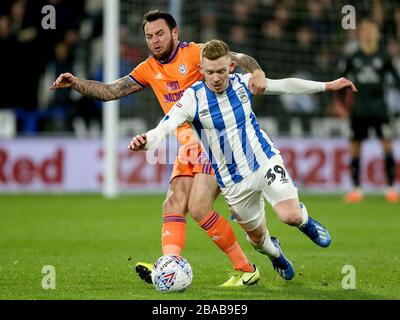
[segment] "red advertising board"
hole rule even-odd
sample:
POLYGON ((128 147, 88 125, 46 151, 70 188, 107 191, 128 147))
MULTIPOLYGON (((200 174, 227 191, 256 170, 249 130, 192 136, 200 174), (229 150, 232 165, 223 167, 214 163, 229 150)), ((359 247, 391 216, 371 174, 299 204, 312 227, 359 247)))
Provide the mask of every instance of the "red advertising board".
MULTIPOLYGON (((103 179, 103 152, 101 139, 41 138, 21 138, 0 141, 0 192, 100 192, 103 179)), ((287 168, 293 179, 301 190, 317 192, 343 192, 352 187, 347 165, 349 161, 348 144, 345 139, 326 139, 306 138, 302 139, 280 138, 274 141, 276 147, 281 150, 287 168)), ((129 191, 163 191, 167 189, 171 167, 176 154, 176 142, 168 142, 168 149, 164 143, 156 152, 138 152, 134 153, 127 150, 127 141, 122 139, 119 149, 118 173, 120 190, 129 191)), ((374 191, 381 190, 385 184, 384 165, 381 148, 377 140, 369 140, 364 143, 362 150, 362 182, 365 190, 374 191)), ((400 141, 395 142, 395 157, 397 161, 397 183, 400 183, 400 141)))

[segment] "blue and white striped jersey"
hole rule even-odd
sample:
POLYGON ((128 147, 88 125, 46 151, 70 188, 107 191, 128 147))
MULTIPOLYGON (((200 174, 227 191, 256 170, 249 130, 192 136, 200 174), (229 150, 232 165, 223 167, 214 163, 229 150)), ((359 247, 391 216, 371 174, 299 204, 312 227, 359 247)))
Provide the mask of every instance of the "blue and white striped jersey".
POLYGON ((222 188, 233 183, 238 183, 252 172, 256 170, 271 157, 279 153, 265 132, 261 130, 252 109, 252 95, 248 88, 248 82, 251 74, 230 74, 228 88, 221 94, 216 93, 209 89, 204 82, 199 81, 186 90, 184 95, 181 99, 161 121, 172 130, 186 122, 190 123, 202 144, 210 159, 215 172, 218 184, 222 188))
MULTIPOLYGON (((190 123, 202 144, 210 159, 216 175, 217 182, 221 188, 238 183, 251 173, 255 171, 267 162, 270 158, 279 153, 265 132, 261 130, 252 109, 252 95, 248 88, 248 84, 251 74, 230 74, 229 78, 228 87, 223 93, 219 94, 209 89, 204 82, 199 81, 187 89, 181 99, 174 106, 155 129, 151 130, 147 133, 146 149, 152 149, 172 131, 186 122, 190 123)), ((324 82, 319 82, 293 78, 276 80, 267 79, 267 88, 264 94, 308 94, 325 91, 326 87, 324 82)))

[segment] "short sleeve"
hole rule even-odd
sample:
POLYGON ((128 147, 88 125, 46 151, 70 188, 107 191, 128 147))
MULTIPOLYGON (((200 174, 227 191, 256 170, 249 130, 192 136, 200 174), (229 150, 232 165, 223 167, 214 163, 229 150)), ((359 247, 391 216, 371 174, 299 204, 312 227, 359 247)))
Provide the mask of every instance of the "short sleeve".
POLYGON ((199 65, 201 61, 200 62, 201 54, 201 44, 196 44, 198 43, 191 42, 189 45, 191 52, 191 56, 195 65, 199 65))
POLYGON ((129 75, 130 79, 139 85, 143 89, 148 86, 149 86, 149 82, 147 81, 148 77, 148 65, 147 61, 145 61, 141 63, 134 69, 132 71, 129 75))

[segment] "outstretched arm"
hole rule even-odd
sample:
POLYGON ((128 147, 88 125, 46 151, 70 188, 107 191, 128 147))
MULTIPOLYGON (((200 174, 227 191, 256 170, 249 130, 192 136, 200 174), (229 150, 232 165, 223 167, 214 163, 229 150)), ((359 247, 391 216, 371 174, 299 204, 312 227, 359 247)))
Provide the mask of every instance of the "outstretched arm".
POLYGON ((156 148, 159 144, 161 142, 167 137, 170 132, 170 128, 164 123, 160 122, 157 127, 151 130, 146 133, 140 135, 136 135, 136 136, 132 138, 130 143, 127 148, 132 151, 140 151, 152 149, 156 148))
POLYGON ((265 78, 265 74, 258 63, 255 59, 247 55, 242 53, 230 52, 231 59, 240 67, 246 70, 247 72, 252 74, 251 78, 250 78, 248 86, 251 92, 255 95, 263 94, 267 86, 266 80, 265 78))
POLYGON ((171 133, 181 125, 186 122, 189 118, 180 110, 174 110, 175 107, 170 110, 170 111, 163 119, 156 128, 150 130, 146 133, 133 137, 128 147, 129 150, 134 151, 150 150, 155 148, 171 133))
POLYGON ((270 95, 277 94, 291 94, 295 95, 300 94, 310 94, 325 91, 337 91, 347 87, 351 89, 355 93, 357 90, 353 83, 349 80, 343 77, 336 80, 329 82, 322 82, 306 80, 295 78, 291 78, 281 79, 277 80, 267 79, 267 88, 264 93, 270 95))
POLYGON ((357 88, 355 86, 351 81, 344 77, 342 77, 340 78, 330 82, 327 82, 325 83, 326 91, 338 91, 345 88, 351 89, 353 92, 357 92, 357 88))
POLYGON ((110 84, 106 84, 101 82, 91 80, 87 80, 81 79, 75 76, 70 73, 63 73, 55 80, 50 89, 71 88, 85 96, 103 101, 115 100, 136 92, 142 89, 139 85, 134 82, 127 76, 121 78, 110 84))
POLYGON ((153 149, 171 133, 185 122, 190 122, 193 120, 196 108, 195 94, 193 90, 187 89, 181 99, 171 109, 160 122, 157 127, 144 134, 133 137, 128 147, 129 150, 136 151, 153 149))

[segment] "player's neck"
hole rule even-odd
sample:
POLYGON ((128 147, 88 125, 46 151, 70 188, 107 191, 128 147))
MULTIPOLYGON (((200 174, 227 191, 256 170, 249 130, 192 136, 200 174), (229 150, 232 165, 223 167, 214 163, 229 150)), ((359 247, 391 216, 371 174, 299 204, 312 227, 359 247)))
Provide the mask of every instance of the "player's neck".
POLYGON ((163 59, 159 59, 160 62, 164 63, 170 61, 174 55, 175 55, 180 42, 179 40, 175 42, 174 41, 174 45, 167 58, 163 59))

